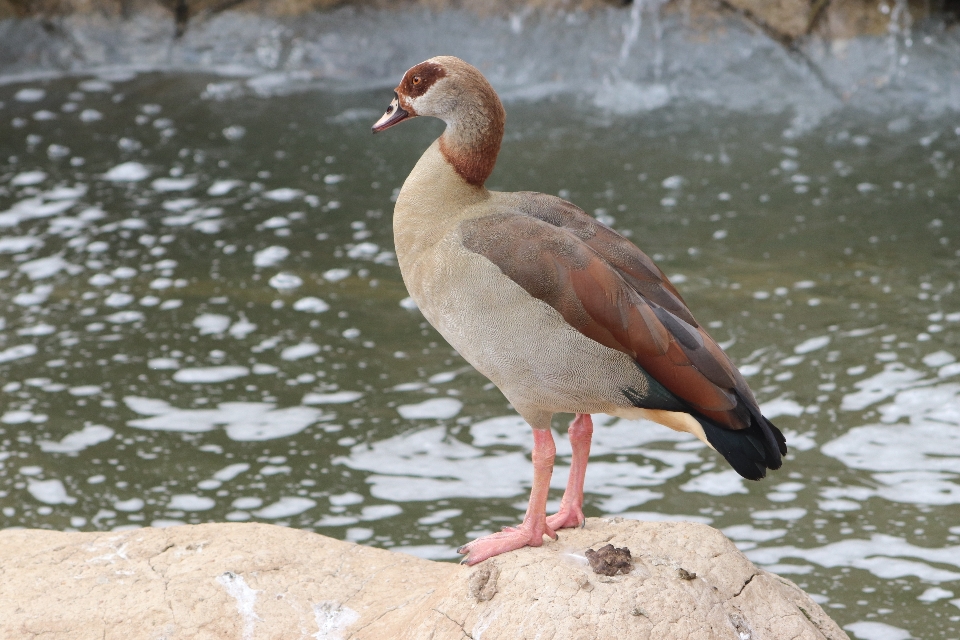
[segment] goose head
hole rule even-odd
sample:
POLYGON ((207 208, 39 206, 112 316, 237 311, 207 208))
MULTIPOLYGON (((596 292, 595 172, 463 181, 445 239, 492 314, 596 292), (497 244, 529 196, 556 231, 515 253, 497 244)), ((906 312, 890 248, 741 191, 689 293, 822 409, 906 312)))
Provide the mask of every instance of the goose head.
POLYGON ((386 112, 372 127, 374 133, 383 131, 405 120, 418 116, 431 116, 443 120, 447 126, 439 141, 440 151, 461 177, 471 185, 481 187, 493 169, 503 136, 505 114, 502 104, 493 88, 479 70, 458 58, 450 56, 437 56, 414 66, 405 73, 386 112))

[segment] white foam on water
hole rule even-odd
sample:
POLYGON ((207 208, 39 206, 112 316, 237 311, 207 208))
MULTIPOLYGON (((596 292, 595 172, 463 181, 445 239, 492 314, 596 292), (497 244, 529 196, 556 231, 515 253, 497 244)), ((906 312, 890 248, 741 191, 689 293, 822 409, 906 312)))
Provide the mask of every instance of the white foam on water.
POLYGON ((133 302, 134 296, 126 293, 116 292, 112 292, 104 301, 104 305, 115 308, 125 306, 133 302))
POLYGON ((447 372, 442 372, 431 375, 428 379, 429 384, 443 384, 451 381, 455 379, 459 372, 455 371, 449 371, 447 372))
POLYGON ((891 501, 920 504, 960 504, 960 383, 930 384, 929 380, 913 379, 911 388, 897 392, 892 402, 881 406, 878 411, 882 423, 856 427, 822 446, 822 452, 841 461, 850 468, 873 471, 874 486, 825 490, 823 494, 826 498, 863 500, 877 495, 891 501))
POLYGON ((278 264, 290 255, 290 250, 285 247, 279 246, 271 246, 255 253, 253 261, 254 266, 260 268, 269 267, 278 264))
POLYGON ((150 175, 150 170, 145 166, 139 162, 131 161, 115 166, 106 172, 102 177, 106 180, 116 182, 138 182, 143 180, 150 175))
POLYGON ((222 196, 227 194, 233 189, 243 185, 243 182, 238 180, 217 180, 208 188, 207 193, 208 195, 216 197, 222 196))
POLYGON ((380 247, 376 244, 369 242, 362 242, 348 249, 347 256, 352 259, 373 259, 380 251, 380 247))
POLYGON ((948 364, 954 363, 956 361, 956 357, 945 351, 942 350, 928 354, 922 358, 922 362, 926 365, 933 368, 938 368, 948 364))
POLYGON ((853 428, 845 434, 823 445, 820 450, 825 454, 838 459, 851 468, 875 471, 919 471, 923 472, 940 471, 957 473, 960 469, 960 426, 930 421, 904 425, 870 425, 853 428))
POLYGON ((927 603, 932 603, 943 599, 952 598, 955 592, 938 587, 930 587, 923 592, 917 599, 922 602, 927 603))
POLYGON ((195 198, 174 198, 174 199, 163 201, 162 208, 167 211, 179 213, 196 206, 199 202, 199 200, 195 198))
POLYGON ((860 411, 871 405, 890 397, 902 390, 916 385, 925 375, 921 372, 907 367, 901 363, 888 363, 882 372, 853 384, 859 391, 844 395, 841 404, 841 409, 851 411, 860 411))
POLYGON ((349 269, 341 268, 335 268, 326 271, 322 274, 323 278, 329 282, 337 282, 350 276, 351 273, 349 269))
POLYGON ((705 473, 695 477, 691 480, 680 486, 681 490, 688 492, 697 492, 717 496, 731 495, 735 493, 749 493, 743 482, 743 478, 736 472, 731 469, 719 472, 705 473))
POLYGON ((220 334, 225 332, 231 324, 231 318, 225 315, 220 314, 204 313, 195 318, 191 325, 199 329, 200 335, 220 334))
POLYGON ((13 177, 10 184, 14 186, 28 186, 38 184, 42 182, 47 178, 47 174, 45 172, 38 170, 22 172, 13 177))
POLYGON ((80 385, 71 388, 67 391, 73 396, 78 397, 85 397, 99 394, 102 390, 102 387, 98 385, 80 385))
POLYGON ((843 628, 853 633, 856 638, 860 640, 910 640, 914 637, 909 631, 884 623, 872 621, 861 621, 845 625, 843 628))
POLYGON ((758 520, 798 520, 802 518, 807 514, 807 509, 797 507, 791 508, 775 510, 762 510, 750 512, 751 517, 758 520))
POLYGON ((484 420, 470 426, 470 432, 474 445, 480 447, 486 447, 498 445, 529 447, 532 440, 531 429, 521 417, 516 415, 510 416, 508 415, 484 420))
POLYGON ((158 178, 152 181, 150 186, 155 190, 160 192, 185 191, 190 189, 197 185, 197 179, 193 177, 186 177, 184 178, 158 178))
POLYGON ((173 358, 154 358, 147 361, 148 368, 155 370, 174 370, 179 369, 180 366, 179 361, 173 358))
POLYGON ((0 363, 8 362, 32 356, 38 351, 36 345, 30 344, 24 344, 8 348, 0 352, 0 363))
POLYGON ((432 513, 428 516, 425 516, 418 519, 418 523, 428 525, 438 524, 455 517, 459 516, 463 513, 461 509, 442 509, 432 513))
POLYGON ((180 215, 168 216, 164 217, 161 221, 164 225, 171 226, 185 226, 201 224, 203 222, 215 222, 209 219, 218 217, 223 213, 223 209, 219 207, 203 207, 191 209, 180 215))
POLYGON ((301 514, 316 506, 316 502, 308 498, 298 497, 281 497, 279 500, 257 511, 253 512, 253 516, 266 519, 279 519, 301 514))
POLYGON ((71 264, 59 256, 52 256, 21 263, 18 267, 18 271, 25 273, 30 280, 39 280, 51 277, 63 270, 74 271, 78 271, 71 264))
POLYGON ((169 510, 196 511, 205 511, 214 507, 216 503, 214 499, 203 496, 198 496, 194 494, 178 494, 172 496, 167 506, 169 510))
POLYGON ((315 297, 307 297, 297 300, 293 305, 293 309, 299 311, 313 313, 322 313, 330 309, 330 305, 323 300, 315 297))
POLYGON ((112 506, 119 511, 126 512, 137 512, 143 509, 145 502, 142 498, 131 498, 131 499, 120 501, 115 501, 112 506))
POLYGON ((81 121, 86 123, 98 121, 103 119, 103 114, 95 109, 88 108, 81 111, 78 117, 81 121))
POLYGON ((384 504, 380 505, 370 505, 365 507, 361 510, 360 519, 364 521, 369 521, 382 519, 395 516, 403 512, 402 508, 394 504, 384 504))
POLYGON ((22 424, 30 421, 34 415, 31 411, 25 410, 6 411, 0 418, 0 422, 7 424, 22 424))
MULTIPOLYGON (((247 463, 234 463, 214 473, 212 477, 221 482, 226 482, 231 480, 250 469, 250 465, 247 463)), ((246 508, 244 507, 238 507, 235 503, 233 506, 240 508, 246 508)))
POLYGON ((141 415, 150 416, 127 422, 128 426, 143 429, 163 431, 179 431, 197 433, 210 431, 222 426, 231 439, 237 441, 260 441, 292 436, 304 430, 309 426, 326 417, 319 409, 304 407, 292 407, 280 409, 269 403, 232 402, 222 403, 215 409, 179 409, 162 400, 137 397, 125 397, 124 401, 130 409, 141 415))
MULTIPOLYGON (((689 434, 675 431, 647 420, 630 420, 620 419, 606 424, 606 416, 597 415, 593 417, 594 427, 594 436, 591 448, 591 455, 601 455, 618 454, 627 455, 640 453, 659 456, 662 461, 669 459, 673 462, 684 460, 684 465, 699 461, 700 457, 695 453, 645 448, 644 445, 655 443, 668 443, 689 444, 695 442, 695 437, 689 434)), ((567 448, 569 443, 562 446, 558 442, 558 452, 567 448)))
POLYGON ((46 440, 41 440, 37 443, 43 452, 50 453, 76 453, 111 439, 115 433, 113 429, 103 425, 86 425, 82 430, 69 433, 58 442, 46 440))
POLYGON ((787 533, 787 529, 759 529, 751 525, 735 525, 721 529, 722 533, 733 540, 739 541, 764 542, 777 539, 782 537, 787 533))
POLYGON ((857 539, 845 539, 819 547, 809 548, 799 548, 794 546, 764 547, 749 550, 746 555, 757 564, 768 565, 779 562, 785 558, 798 558, 827 568, 848 567, 863 569, 884 580, 913 576, 932 583, 948 582, 960 579, 960 572, 933 566, 926 562, 954 567, 960 570, 960 546, 935 548, 915 546, 900 538, 883 534, 874 534, 869 540, 857 539))
POLYGON ((257 325, 249 321, 245 318, 242 317, 232 324, 229 329, 228 332, 231 336, 237 339, 242 339, 257 329, 257 325))
POLYGON ((453 398, 433 398, 417 404, 405 405, 401 405, 397 407, 397 411, 403 418, 410 419, 448 419, 457 415, 463 407, 463 403, 453 398))
POLYGON ((35 325, 22 328, 22 329, 17 330, 17 335, 24 336, 38 336, 49 335, 56 332, 56 327, 45 323, 40 323, 35 325))
POLYGON ((63 504, 76 504, 77 498, 68 495, 66 489, 61 481, 57 479, 43 480, 35 480, 31 478, 28 482, 27 490, 35 499, 46 504, 52 505, 63 504))
POLYGON ((288 291, 297 288, 303 284, 303 280, 299 277, 293 274, 282 272, 273 276, 269 281, 269 285, 280 291, 288 291))
POLYGON ((176 372, 173 377, 175 381, 188 384, 209 383, 219 383, 247 376, 250 372, 249 368, 242 366, 234 366, 227 365, 223 366, 203 367, 181 369, 176 372))
POLYGON ((28 87, 18 90, 14 96, 15 100, 22 102, 39 102, 47 95, 44 89, 28 87))
POLYGON ((398 435, 376 443, 357 445, 351 448, 350 455, 336 458, 334 463, 373 473, 367 479, 374 497, 397 502, 437 500, 458 497, 511 497, 523 494, 532 477, 532 466, 525 456, 518 452, 484 457, 483 451, 448 436, 443 426, 427 429, 398 435))
POLYGON ((313 343, 304 342, 283 349, 280 355, 281 359, 288 361, 294 361, 315 355, 321 351, 320 346, 313 343))
POLYGON ((76 204, 75 200, 60 200, 49 202, 45 202, 42 197, 31 197, 17 202, 9 209, 0 213, 0 227, 10 227, 15 226, 26 220, 50 217, 62 213, 76 204))
MULTIPOLYGON (((664 494, 646 488, 632 489, 620 487, 619 490, 609 491, 610 496, 600 502, 596 505, 603 513, 612 514, 619 514, 630 508, 644 504, 650 501, 662 498, 664 494)), ((589 488, 589 493, 598 493, 606 487, 597 487, 592 482, 589 488)), ((559 484, 552 481, 551 485, 559 484)))
POLYGON ((259 507, 263 504, 263 500, 258 497, 247 496, 245 497, 240 497, 234 500, 231 506, 238 509, 254 509, 259 507))
POLYGON ((347 492, 342 494, 331 495, 328 499, 331 505, 338 506, 347 506, 355 504, 359 504, 364 501, 364 497, 356 492, 347 492))
POLYGON ((363 396, 363 392, 351 391, 339 391, 330 393, 306 393, 301 401, 304 405, 327 404, 342 404, 354 402, 363 396))
POLYGON ((783 397, 760 403, 761 413, 766 417, 771 420, 776 417, 785 415, 794 417, 803 415, 805 408, 794 400, 783 397))
POLYGON ((602 109, 618 115, 633 115, 658 109, 669 104, 672 98, 670 87, 659 83, 643 84, 625 80, 614 83, 608 83, 601 86, 594 95, 593 101, 596 106, 602 109))
POLYGON ((828 345, 831 340, 830 336, 820 336, 818 337, 810 338, 799 344, 794 348, 794 352, 798 354, 805 354, 822 348, 828 345))
POLYGON ((42 247, 44 243, 42 239, 31 236, 16 237, 12 236, 8 236, 0 238, 0 254, 17 254, 24 253, 32 249, 42 247))
POLYGON ((304 194, 303 190, 290 188, 279 188, 262 193, 263 197, 278 202, 290 202, 300 197, 304 194))
POLYGON ((144 320, 145 316, 142 312, 134 310, 126 310, 114 313, 107 316, 104 318, 109 322, 115 324, 127 324, 137 322, 144 320))

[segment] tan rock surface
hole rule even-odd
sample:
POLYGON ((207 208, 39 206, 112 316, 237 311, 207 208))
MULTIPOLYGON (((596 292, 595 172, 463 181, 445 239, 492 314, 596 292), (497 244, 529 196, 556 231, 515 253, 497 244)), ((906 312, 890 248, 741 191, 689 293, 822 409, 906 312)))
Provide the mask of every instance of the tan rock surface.
POLYGON ((601 639, 610 638, 770 640, 841 640, 848 636, 792 582, 756 568, 719 532, 703 525, 590 519, 583 530, 563 530, 559 541, 507 554, 470 568, 347 543, 302 531, 262 524, 216 524, 98 533, 67 533, 32 530, 0 530, 0 638, 84 639, 233 638, 251 640, 272 638, 363 639, 601 639), (635 564, 631 574, 609 577, 592 573, 582 552, 609 543, 631 549, 635 564))

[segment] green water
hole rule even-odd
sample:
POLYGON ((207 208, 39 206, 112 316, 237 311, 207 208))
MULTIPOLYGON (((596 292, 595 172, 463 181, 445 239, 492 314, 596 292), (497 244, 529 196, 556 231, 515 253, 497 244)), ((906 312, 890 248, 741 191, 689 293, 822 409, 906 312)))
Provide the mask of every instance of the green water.
MULTIPOLYGON (((391 196, 442 125, 422 119, 373 137, 368 130, 392 96, 389 91, 295 93, 267 98, 233 91, 244 83, 197 75, 147 74, 107 81, 86 77, 0 85, 0 383, 0 526, 87 530, 257 519, 438 559, 455 559, 457 545, 521 519, 532 472, 527 455, 533 440, 498 391, 463 361, 409 304, 392 251, 391 196)), ((695 519, 723 529, 755 561, 798 582, 859 638, 893 638, 885 624, 920 638, 960 638, 960 298, 956 289, 960 244, 959 131, 955 117, 922 121, 905 114, 840 113, 798 137, 787 135, 789 115, 743 116, 672 106, 630 116, 609 115, 559 99, 508 103, 508 134, 489 188, 559 193, 631 238, 670 275, 697 316, 742 368, 768 415, 786 434, 791 451, 782 469, 758 484, 742 481, 699 442, 656 425, 599 420, 587 481, 586 515, 695 519)), ((561 435, 553 500, 560 501, 569 448, 561 435)))

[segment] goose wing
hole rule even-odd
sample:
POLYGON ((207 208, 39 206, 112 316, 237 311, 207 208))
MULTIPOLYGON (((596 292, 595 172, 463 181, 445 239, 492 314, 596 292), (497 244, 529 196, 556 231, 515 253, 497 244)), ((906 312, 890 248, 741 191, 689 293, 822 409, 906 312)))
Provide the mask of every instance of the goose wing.
MULTIPOLYGON (((735 430, 749 428, 756 418, 763 420, 750 389, 729 358, 693 317, 680 295, 656 264, 632 243, 570 203, 544 194, 519 192, 515 209, 463 222, 461 229, 464 247, 489 259, 507 276, 533 296, 555 308, 574 329, 605 346, 623 352, 687 406, 725 428, 735 430)), ((642 398, 632 401, 642 407, 642 398)))

